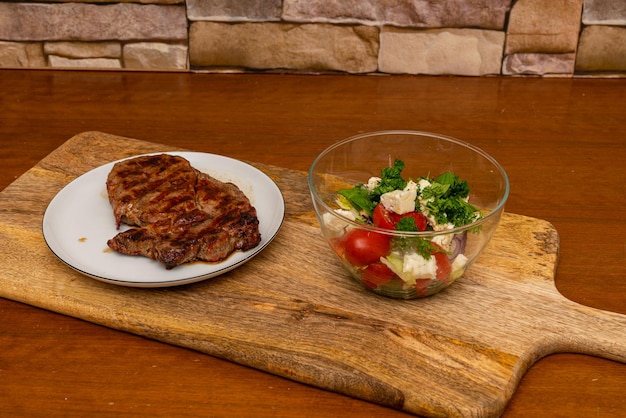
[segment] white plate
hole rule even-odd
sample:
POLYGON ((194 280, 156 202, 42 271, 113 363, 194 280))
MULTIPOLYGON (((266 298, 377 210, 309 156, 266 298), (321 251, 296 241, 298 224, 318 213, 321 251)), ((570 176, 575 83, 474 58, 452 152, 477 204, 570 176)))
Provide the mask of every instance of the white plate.
POLYGON ((120 285, 138 287, 159 287, 186 284, 220 275, 248 261, 266 247, 279 231, 284 218, 284 199, 278 187, 269 177, 255 167, 234 159, 212 154, 193 152, 170 152, 188 159, 193 167, 223 181, 233 182, 245 193, 257 211, 261 241, 258 246, 245 252, 237 251, 224 261, 217 263, 195 262, 178 266, 167 271, 162 263, 140 256, 123 255, 108 248, 107 241, 118 233, 106 188, 106 179, 115 162, 109 163, 92 170, 74 180, 66 186, 52 199, 43 217, 43 234, 48 246, 57 257, 75 270, 98 280, 120 285))

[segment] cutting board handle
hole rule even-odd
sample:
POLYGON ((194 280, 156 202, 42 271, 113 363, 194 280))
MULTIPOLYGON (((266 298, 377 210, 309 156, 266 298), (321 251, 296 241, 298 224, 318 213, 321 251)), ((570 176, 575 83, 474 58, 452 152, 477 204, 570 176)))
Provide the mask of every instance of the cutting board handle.
POLYGON ((586 354, 620 362, 626 363, 626 315, 602 310, 585 306, 564 298, 560 302, 560 309, 553 310, 551 315, 546 316, 543 325, 553 339, 550 344, 554 352, 566 352, 586 354))

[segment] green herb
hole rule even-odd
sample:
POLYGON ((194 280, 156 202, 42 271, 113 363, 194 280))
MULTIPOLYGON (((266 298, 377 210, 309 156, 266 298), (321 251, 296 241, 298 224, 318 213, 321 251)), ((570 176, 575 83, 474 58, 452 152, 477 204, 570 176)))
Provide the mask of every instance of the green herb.
POLYGON ((396 225, 396 230, 400 231, 413 232, 419 232, 419 228, 417 226, 415 222, 415 219, 411 217, 404 217, 400 219, 400 220, 396 225))
POLYGON ((372 201, 369 196, 369 192, 361 184, 351 189, 343 189, 337 192, 342 196, 358 211, 363 211, 370 215, 371 215, 377 203, 372 201))
POLYGON ((405 166, 403 162, 399 160, 395 160, 393 166, 382 169, 381 174, 381 180, 374 189, 370 192, 362 183, 350 189, 342 189, 337 192, 346 199, 353 207, 359 211, 363 211, 367 214, 371 216, 374 209, 380 200, 382 194, 396 190, 401 190, 406 187, 407 181, 402 178, 401 173, 405 166))
POLYGON ((446 199, 436 199, 426 205, 429 212, 436 220, 440 224, 451 223, 456 227, 471 223, 480 218, 480 214, 478 213, 476 208, 472 205, 459 198, 450 197, 446 199))
MULTIPOLYGON (((397 245, 405 250, 414 250, 419 254, 426 259, 429 259, 434 252, 446 252, 437 246, 432 244, 431 240, 420 237, 399 237, 395 239, 397 245)), ((416 224, 414 218, 410 217, 403 217, 396 225, 396 230, 406 232, 419 232, 419 229, 416 224)))
MULTIPOLYGON (((469 195, 469 187, 466 181, 460 180, 458 176, 450 172, 439 175, 436 179, 426 179, 432 184, 421 191, 421 200, 427 200, 425 208, 438 224, 452 223, 456 227, 468 224, 480 219, 481 215, 477 208, 465 201, 469 195)), ((396 159, 391 167, 382 168, 379 183, 370 191, 362 183, 352 188, 339 190, 338 193, 346 199, 348 203, 358 211, 371 216, 382 195, 395 190, 403 190, 408 182, 401 176, 405 165, 403 161, 396 159)), ((412 226, 407 218, 403 218, 399 230, 410 231, 415 227, 414 220, 412 226)))
POLYGON ((427 260, 430 259, 431 255, 436 252, 446 252, 439 247, 435 245, 428 239, 421 237, 398 237, 394 239, 394 246, 402 251, 407 252, 415 251, 417 253, 427 260))
POLYGON ((449 186, 447 191, 448 195, 457 197, 462 198, 466 198, 469 194, 470 191, 467 182, 464 180, 460 180, 459 176, 454 174, 450 172, 448 172, 439 176, 435 181, 435 182, 440 184, 449 186))
POLYGON ((395 159, 393 167, 383 168, 381 172, 381 180, 371 193, 370 196, 373 200, 379 201, 382 194, 396 190, 402 190, 407 186, 407 181, 403 179, 401 173, 405 166, 405 164, 400 160, 395 159))
POLYGON ((425 206, 431 216, 435 219, 438 224, 452 223, 456 227, 471 223, 480 218, 480 214, 477 208, 470 204, 465 200, 469 195, 469 187, 466 181, 460 180, 457 175, 450 173, 445 173, 436 178, 430 186, 423 189, 421 193, 422 199, 428 200, 425 206))

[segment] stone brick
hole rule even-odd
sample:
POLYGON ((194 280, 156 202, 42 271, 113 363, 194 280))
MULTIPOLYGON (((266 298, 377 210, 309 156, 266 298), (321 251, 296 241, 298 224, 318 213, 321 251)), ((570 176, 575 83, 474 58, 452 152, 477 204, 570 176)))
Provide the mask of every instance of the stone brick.
POLYGON ((118 42, 46 42, 44 45, 44 52, 48 55, 56 55, 71 58, 121 58, 121 44, 118 42))
POLYGON ((518 0, 511 9, 507 31, 506 54, 522 52, 557 53, 575 52, 579 35, 582 10, 582 0, 518 0))
POLYGON ((388 27, 384 29, 381 35, 381 44, 379 58, 379 71, 389 73, 423 74, 438 75, 459 75, 474 76, 494 74, 499 74, 502 62, 502 54, 505 36, 503 32, 477 29, 438 29, 418 31, 388 27))
POLYGON ((621 25, 626 26, 626 1, 622 0, 584 0, 583 17, 583 24, 588 25, 602 24, 605 25, 621 25))
POLYGON ((546 75, 550 74, 559 75, 572 75, 574 71, 575 61, 575 53, 553 54, 527 53, 516 53, 504 58, 502 71, 503 75, 546 75))
POLYGON ((43 50, 42 44, 38 42, 34 43, 16 42, 6 42, 0 41, 0 68, 29 68, 46 67, 46 61, 43 50))
POLYGON ((245 1, 239 0, 187 0, 187 13, 190 20, 195 21, 205 20, 216 21, 276 21, 280 20, 282 9, 282 0, 249 0, 245 1))
POLYGON ((609 26, 589 26, 584 28, 582 33, 580 39, 576 61, 576 71, 626 71, 626 28, 609 26))
POLYGON ((379 42, 377 28, 365 26, 342 26, 323 24, 251 23, 231 24, 208 22, 196 22, 191 24, 190 33, 190 65, 198 67, 242 67, 254 69, 283 69, 305 71, 344 71, 350 73, 364 73, 376 71, 379 42))
POLYGON ((38 41, 42 40, 55 41, 79 40, 86 41, 111 40, 187 40, 187 22, 184 6, 161 6, 157 5, 121 4, 101 5, 74 3, 0 3, 0 39, 18 41, 38 41))
POLYGON ((188 68, 187 61, 187 55, 188 49, 186 45, 174 45, 162 43, 150 42, 144 42, 140 43, 130 43, 125 45, 123 51, 124 68, 141 69, 182 70, 188 68))
POLYGON ((473 27, 503 30, 506 15, 510 8, 512 0, 424 0, 420 1, 410 0, 344 0, 338 1, 316 0, 283 0, 283 20, 301 22, 321 21, 337 23, 362 23, 379 25, 384 24, 407 27, 473 27))
POLYGON ((57 55, 49 55, 48 60, 49 66, 55 68, 71 68, 94 69, 118 69, 122 67, 119 59, 103 58, 95 58, 77 59, 55 56, 57 55))

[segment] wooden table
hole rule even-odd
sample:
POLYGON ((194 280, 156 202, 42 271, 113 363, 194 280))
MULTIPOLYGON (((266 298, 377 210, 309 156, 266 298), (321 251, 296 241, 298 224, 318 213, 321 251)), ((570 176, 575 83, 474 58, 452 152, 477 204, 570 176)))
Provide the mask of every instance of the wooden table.
MULTIPOLYGON (((320 151, 340 139, 362 132, 390 129, 410 129, 443 133, 471 142, 494 156, 507 170, 512 185, 507 211, 550 221, 560 234, 560 259, 556 279, 557 288, 573 302, 626 315, 626 169, 626 80, 503 78, 395 77, 326 75, 187 74, 0 70, 0 190, 74 135, 93 130, 304 171, 320 151)), ((100 415, 305 417, 310 416, 406 416, 401 412, 311 387, 182 348, 172 346, 0 298, 0 416, 71 416, 100 415)), ((576 354, 555 354, 538 361, 525 375, 503 416, 509 417, 574 416, 614 417, 626 415, 626 369, 624 364, 576 354)))

